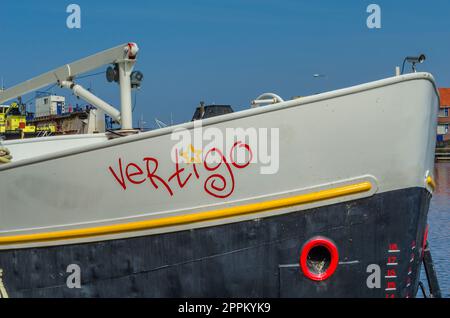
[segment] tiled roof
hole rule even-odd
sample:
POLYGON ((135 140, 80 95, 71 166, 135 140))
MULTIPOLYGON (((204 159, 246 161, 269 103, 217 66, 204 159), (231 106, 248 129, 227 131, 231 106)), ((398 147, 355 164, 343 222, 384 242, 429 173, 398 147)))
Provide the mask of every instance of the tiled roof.
POLYGON ((450 107, 450 88, 439 88, 440 97, 441 101, 441 108, 448 107, 450 107))

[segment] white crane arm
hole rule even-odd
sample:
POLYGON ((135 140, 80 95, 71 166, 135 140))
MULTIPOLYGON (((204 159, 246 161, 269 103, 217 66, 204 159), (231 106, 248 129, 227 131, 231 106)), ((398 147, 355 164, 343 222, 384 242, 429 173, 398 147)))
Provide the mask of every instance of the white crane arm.
POLYGON ((137 51, 137 47, 133 42, 128 44, 123 44, 113 48, 106 50, 85 58, 58 68, 41 75, 10 88, 0 92, 0 104, 44 87, 54 83, 70 80, 79 75, 98 68, 104 65, 116 63, 122 60, 135 58, 137 51), (136 51, 132 49, 136 47, 136 51))
POLYGON ((76 96, 87 97, 91 101, 97 102, 93 105, 102 109, 116 119, 121 119, 122 129, 132 129, 131 106, 131 86, 129 77, 133 68, 138 50, 137 44, 133 43, 126 43, 63 66, 48 72, 10 88, 5 90, 0 90, 0 104, 52 84, 57 83, 70 89, 77 88, 80 93, 76 96), (81 86, 69 85, 62 85, 62 83, 71 83, 76 76, 98 68, 104 65, 119 63, 121 98, 121 113, 112 110, 114 108, 93 95, 82 94, 83 92, 81 86))

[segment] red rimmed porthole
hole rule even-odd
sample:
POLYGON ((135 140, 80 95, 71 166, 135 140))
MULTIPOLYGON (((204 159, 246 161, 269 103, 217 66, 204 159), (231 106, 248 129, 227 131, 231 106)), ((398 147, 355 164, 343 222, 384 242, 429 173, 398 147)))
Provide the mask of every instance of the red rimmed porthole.
POLYGON ((300 266, 305 276, 310 279, 316 281, 324 281, 333 275, 338 265, 339 257, 338 251, 336 246, 330 239, 323 237, 314 237, 303 245, 300 257, 300 266))

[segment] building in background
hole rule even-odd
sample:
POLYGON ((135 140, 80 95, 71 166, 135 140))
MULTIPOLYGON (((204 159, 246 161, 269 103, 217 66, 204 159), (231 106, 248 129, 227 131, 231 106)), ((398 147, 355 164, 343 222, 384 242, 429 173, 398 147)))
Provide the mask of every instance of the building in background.
POLYGON ((450 143, 450 132, 449 128, 450 122, 450 88, 439 88, 440 98, 440 107, 438 117, 438 124, 437 133, 438 143, 450 143))
POLYGON ((40 117, 54 115, 61 115, 65 113, 65 98, 66 97, 48 94, 47 95, 36 98, 35 102, 36 108, 35 116, 40 117))

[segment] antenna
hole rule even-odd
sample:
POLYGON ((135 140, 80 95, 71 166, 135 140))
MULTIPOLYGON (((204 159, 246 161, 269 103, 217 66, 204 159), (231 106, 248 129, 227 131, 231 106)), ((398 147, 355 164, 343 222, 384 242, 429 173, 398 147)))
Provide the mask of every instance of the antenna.
POLYGON ((161 128, 167 127, 169 126, 165 123, 161 121, 155 117, 154 120, 158 127, 161 128))
POLYGON ((144 119, 142 112, 141 115, 138 125, 140 130, 143 131, 144 131, 146 122, 145 123, 144 119))

